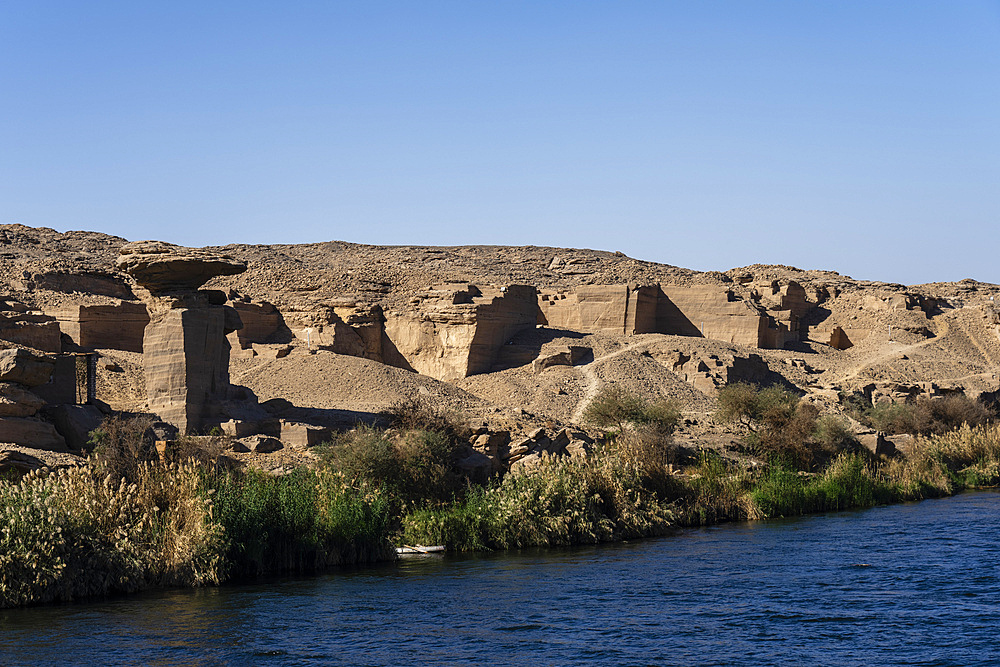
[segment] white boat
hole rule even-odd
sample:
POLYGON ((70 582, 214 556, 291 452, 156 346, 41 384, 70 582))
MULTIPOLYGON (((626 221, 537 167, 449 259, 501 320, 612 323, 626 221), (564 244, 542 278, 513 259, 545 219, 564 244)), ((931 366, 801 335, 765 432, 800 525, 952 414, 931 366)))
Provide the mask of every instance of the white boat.
POLYGON ((430 546, 414 545, 404 545, 396 548, 396 553, 399 555, 413 555, 428 554, 443 553, 445 550, 445 546, 441 545, 430 546))

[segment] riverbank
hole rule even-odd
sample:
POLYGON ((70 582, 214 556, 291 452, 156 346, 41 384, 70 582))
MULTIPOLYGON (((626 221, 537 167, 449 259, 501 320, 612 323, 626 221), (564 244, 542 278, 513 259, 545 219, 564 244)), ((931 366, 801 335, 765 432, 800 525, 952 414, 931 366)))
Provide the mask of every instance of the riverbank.
POLYGON ((838 454, 818 473, 805 473, 777 464, 756 468, 742 467, 707 450, 681 471, 638 438, 618 437, 583 458, 546 459, 533 470, 474 485, 444 465, 452 441, 446 433, 416 430, 402 432, 360 431, 318 466, 278 477, 251 470, 227 469, 205 459, 167 462, 95 455, 86 466, 0 482, 0 606, 7 607, 171 586, 207 586, 234 578, 284 571, 315 571, 341 564, 391 559, 395 542, 441 544, 463 551, 608 542, 659 535, 675 527, 846 509, 953 494, 967 488, 1000 483, 1000 425, 986 425, 918 439, 908 456, 888 459, 857 451, 838 454))

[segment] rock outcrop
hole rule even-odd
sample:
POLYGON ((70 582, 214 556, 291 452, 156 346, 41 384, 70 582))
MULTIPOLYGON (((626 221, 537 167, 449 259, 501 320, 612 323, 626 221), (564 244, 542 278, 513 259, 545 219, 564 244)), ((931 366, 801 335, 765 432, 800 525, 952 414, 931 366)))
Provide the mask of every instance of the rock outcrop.
POLYGON ((726 342, 765 348, 779 348, 784 345, 788 327, 774 320, 748 299, 737 297, 730 288, 711 284, 683 285, 658 284, 645 286, 627 285, 585 285, 570 291, 543 293, 539 298, 540 323, 553 328, 586 333, 609 332, 630 335, 646 333, 659 333, 710 338, 726 342))
POLYGON ((386 363, 414 370, 441 380, 450 381, 490 371, 502 347, 518 332, 535 326, 538 318, 535 287, 516 285, 483 291, 471 284, 464 287, 444 286, 429 289, 412 300, 410 310, 386 313, 383 359, 386 363))
POLYGON ((213 277, 235 275, 246 271, 246 263, 226 255, 199 249, 187 248, 158 241, 141 241, 126 244, 120 248, 117 267, 130 275, 142 286, 154 294, 175 294, 197 289, 213 277))
POLYGON ((53 358, 37 355, 28 350, 21 348, 0 349, 0 382, 10 382, 32 387, 42 385, 48 382, 52 374, 55 363, 53 358))
POLYGON ((228 296, 218 291, 197 289, 208 280, 218 275, 232 275, 246 269, 245 265, 226 256, 154 242, 140 242, 123 246, 118 264, 150 293, 146 300, 151 320, 145 328, 142 348, 144 357, 147 396, 150 410, 184 433, 197 432, 208 419, 221 419, 220 406, 230 398, 229 368, 231 348, 226 336, 242 327, 239 315, 235 309, 224 305, 228 296))

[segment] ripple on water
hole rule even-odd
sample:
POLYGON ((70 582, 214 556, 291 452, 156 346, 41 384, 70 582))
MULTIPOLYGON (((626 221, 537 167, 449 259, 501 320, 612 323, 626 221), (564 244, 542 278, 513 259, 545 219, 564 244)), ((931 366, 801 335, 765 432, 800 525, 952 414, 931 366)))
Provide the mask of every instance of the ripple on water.
POLYGON ((1000 565, 995 537, 1000 521, 1000 492, 981 492, 948 499, 795 519, 684 530, 663 539, 571 549, 409 560, 315 577, 282 579, 196 591, 169 591, 105 601, 58 605, 0 612, 0 665, 105 664, 170 665, 595 664, 839 664, 991 665, 1000 663, 993 639, 1000 624, 1000 565))

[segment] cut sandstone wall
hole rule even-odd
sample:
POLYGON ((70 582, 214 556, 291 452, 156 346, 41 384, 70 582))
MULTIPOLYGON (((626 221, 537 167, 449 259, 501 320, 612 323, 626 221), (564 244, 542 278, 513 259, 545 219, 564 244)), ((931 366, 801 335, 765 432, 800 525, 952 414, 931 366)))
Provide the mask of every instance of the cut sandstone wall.
POLYGON ((572 292, 544 293, 539 298, 540 322, 552 328, 591 333, 606 331, 625 334, 656 333, 703 337, 756 347, 783 347, 788 329, 770 318, 753 304, 736 296, 724 286, 710 285, 677 286, 673 285, 633 286, 621 284, 583 286, 572 292))
POLYGON ((161 319, 147 326, 143 345, 147 394, 150 410, 184 433, 197 431, 206 419, 217 416, 213 412, 213 406, 227 399, 229 391, 229 366, 230 346, 227 338, 227 313, 223 307, 209 308, 184 308, 168 310, 161 319))
POLYGON ((387 363, 408 368, 444 381, 452 381, 490 370, 503 346, 517 333, 536 324, 538 307, 535 287, 515 285, 490 292, 431 289, 408 310, 386 313, 383 346, 383 360, 387 363))
POLYGON ((60 329, 78 345, 86 349, 113 349, 137 352, 142 352, 144 330, 149 321, 149 316, 145 305, 141 303, 124 301, 117 304, 107 305, 77 305, 52 312, 59 324, 60 329))

